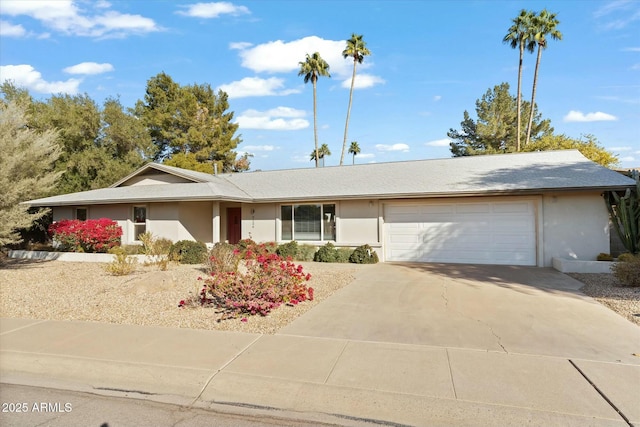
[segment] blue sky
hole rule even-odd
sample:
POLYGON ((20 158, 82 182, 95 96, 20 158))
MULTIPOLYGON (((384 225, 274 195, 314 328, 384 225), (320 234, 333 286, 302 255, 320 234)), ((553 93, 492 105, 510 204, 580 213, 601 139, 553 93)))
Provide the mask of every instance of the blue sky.
MULTIPOLYGON (((9 79, 30 90, 32 95, 45 98, 54 93, 86 93, 99 103, 116 95, 127 108, 143 97, 147 80, 163 71, 180 84, 207 83, 228 93, 242 139, 237 151, 253 153, 251 170, 312 167, 313 133, 312 87, 296 74, 306 53, 318 51, 330 65, 331 78, 318 81, 319 142, 328 144, 333 154, 326 159, 326 166, 339 164, 353 63, 340 55, 351 33, 362 34, 371 53, 358 68, 348 138, 359 143, 362 151, 355 163, 379 162, 450 157, 446 131, 459 127, 465 109, 475 117, 475 103, 489 88, 507 81, 516 92, 518 52, 501 42, 513 19, 522 8, 537 11, 545 8, 558 14, 563 41, 551 41, 542 55, 536 100, 543 117, 551 120, 556 132, 577 138, 584 134, 594 134, 603 146, 620 156, 620 167, 640 167, 640 2, 627 0, 599 1, 361 1, 240 1, 236 2, 130 1, 0 0, 0 82, 9 79)), ((536 55, 526 54, 522 95, 529 100, 536 55)))

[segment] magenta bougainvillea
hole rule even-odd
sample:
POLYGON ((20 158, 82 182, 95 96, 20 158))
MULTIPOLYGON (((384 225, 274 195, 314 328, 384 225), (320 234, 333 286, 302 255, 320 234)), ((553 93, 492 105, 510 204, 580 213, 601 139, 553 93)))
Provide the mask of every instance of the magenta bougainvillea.
MULTIPOLYGON (((199 297, 199 303, 204 306, 213 306, 223 309, 226 313, 225 317, 233 318, 241 314, 258 315, 265 316, 272 310, 283 304, 295 305, 308 300, 313 300, 314 294, 313 288, 307 286, 306 282, 311 279, 311 275, 304 272, 303 267, 270 252, 264 246, 252 245, 243 251, 235 251, 236 256, 243 257, 240 268, 236 271, 230 272, 215 272, 203 280, 203 285, 199 297)), ((180 308, 186 305, 184 300, 179 303, 180 308)))
POLYGON ((72 251, 85 252, 105 252, 114 247, 120 245, 122 229, 115 221, 107 218, 84 220, 63 220, 51 224, 48 230, 51 237, 60 244, 63 249, 72 251))

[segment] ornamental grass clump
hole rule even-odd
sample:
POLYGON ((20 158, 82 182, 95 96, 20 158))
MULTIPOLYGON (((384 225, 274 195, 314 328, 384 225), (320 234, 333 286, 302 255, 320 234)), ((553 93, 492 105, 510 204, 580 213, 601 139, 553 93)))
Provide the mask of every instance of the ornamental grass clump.
POLYGON ((79 252, 96 253, 105 253, 114 247, 119 246, 122 234, 122 228, 113 220, 106 218, 90 219, 85 221, 77 220, 64 220, 56 222, 50 225, 48 231, 53 240, 58 243, 59 247, 63 250, 79 252))
POLYGON ((115 247, 111 249, 110 248, 109 253, 114 255, 114 260, 110 263, 105 266, 105 270, 112 275, 117 276, 122 276, 131 274, 135 270, 137 263, 137 259, 129 255, 125 249, 121 247, 115 247))
MULTIPOLYGON (((234 254, 240 258, 242 267, 235 271, 215 272, 205 279, 199 297, 201 306, 214 306, 223 310, 222 319, 234 318, 244 314, 265 316, 272 310, 284 304, 294 305, 309 300, 313 300, 314 295, 313 288, 307 286, 306 282, 311 278, 311 274, 305 274, 302 265, 296 265, 274 253, 265 253, 266 249, 258 245, 253 248, 262 249, 263 253, 256 253, 250 248, 245 248, 244 258, 238 248, 234 254)), ((180 306, 185 305, 182 300, 180 306)))

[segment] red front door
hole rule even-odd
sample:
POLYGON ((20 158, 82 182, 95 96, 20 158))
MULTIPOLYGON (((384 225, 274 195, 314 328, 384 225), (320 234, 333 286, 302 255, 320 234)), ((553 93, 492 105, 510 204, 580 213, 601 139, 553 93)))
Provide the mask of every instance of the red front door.
POLYGON ((241 208, 227 208, 227 239, 230 244, 236 244, 241 238, 241 208))

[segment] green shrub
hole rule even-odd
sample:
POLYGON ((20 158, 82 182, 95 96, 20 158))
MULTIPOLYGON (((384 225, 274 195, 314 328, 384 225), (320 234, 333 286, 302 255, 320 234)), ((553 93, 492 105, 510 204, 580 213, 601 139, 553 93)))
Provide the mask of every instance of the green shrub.
POLYGON ((182 240, 175 243, 171 246, 170 255, 169 253, 170 258, 183 264, 199 264, 204 262, 207 254, 207 248, 205 244, 199 241, 182 240))
POLYGON ((239 250, 233 245, 224 242, 220 242, 215 244, 209 252, 206 262, 205 262, 208 274, 221 273, 236 272, 240 261, 240 257, 239 250))
POLYGON ((623 253, 618 256, 618 261, 624 262, 633 260, 634 259, 634 255, 628 252, 624 253, 623 253))
POLYGON ((336 253, 336 258, 335 262, 340 263, 348 263, 350 259, 350 257, 353 251, 351 248, 341 247, 342 248, 337 248, 336 253))
POLYGON ((105 270, 112 275, 117 276, 129 275, 131 273, 135 270, 137 263, 137 259, 132 257, 128 254, 126 250, 120 247, 114 247, 107 252, 114 255, 114 260, 110 263, 105 266, 105 270))
POLYGON ((613 259, 612 255, 611 255, 607 253, 599 253, 597 256, 597 260, 600 261, 612 261, 613 259))
POLYGON ((610 267, 613 274, 620 283, 625 286, 640 286, 640 256, 634 256, 628 260, 615 263, 610 267))
POLYGON ((336 247, 330 242, 327 242, 324 246, 320 247, 315 254, 313 260, 316 262, 322 262, 331 263, 336 262, 338 256, 336 247))
POLYGON ((313 261, 316 251, 316 247, 312 245, 306 244, 298 245, 298 249, 295 260, 300 261, 313 261))
POLYGON ((351 263, 362 264, 373 264, 378 263, 379 260, 376 252, 367 244, 355 248, 349 260, 351 263))
POLYGON ((299 248, 297 241, 290 241, 290 242, 279 245, 276 251, 278 255, 285 259, 297 259, 298 252, 299 248))

